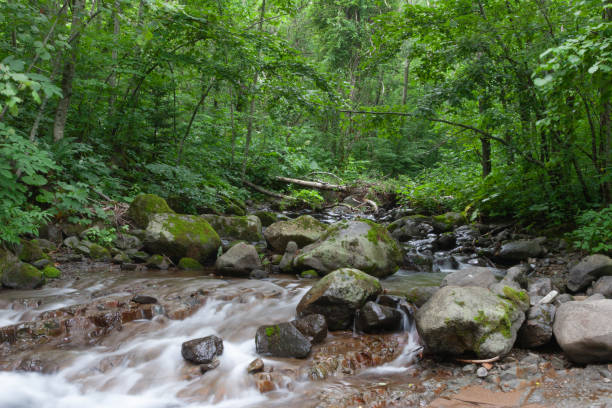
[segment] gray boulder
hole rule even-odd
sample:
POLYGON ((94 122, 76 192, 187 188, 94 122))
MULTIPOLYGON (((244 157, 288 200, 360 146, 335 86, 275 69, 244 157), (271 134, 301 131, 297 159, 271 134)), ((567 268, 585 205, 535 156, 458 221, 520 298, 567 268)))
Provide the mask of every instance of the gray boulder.
POLYGON ((284 272, 289 272, 292 267, 292 263, 297 253, 298 249, 298 245, 293 241, 289 241, 286 246, 285 252, 279 264, 279 268, 284 272))
POLYGON ((149 253, 167 255, 172 261, 177 262, 184 257, 194 258, 200 262, 205 263, 216 256, 218 249, 221 245, 221 241, 218 235, 206 220, 199 216, 175 214, 157 214, 152 216, 145 232, 145 247, 149 253))
POLYGON ((544 254, 545 251, 541 244, 543 239, 537 239, 513 241, 503 244, 497 257, 500 262, 519 262, 529 258, 538 257, 544 254))
POLYGON ((586 289, 592 282, 602 276, 607 276, 612 275, 612 259, 603 255, 596 254, 594 255, 587 256, 576 265, 570 269, 567 283, 567 287, 570 291, 575 292, 586 289))
POLYGON ((388 226, 388 230, 395 239, 401 242, 421 238, 425 238, 429 234, 434 232, 434 228, 432 225, 432 221, 428 217, 418 216, 407 216, 395 221, 388 226))
POLYGON ((127 213, 137 227, 142 228, 146 228, 152 216, 156 214, 165 213, 175 213, 168 205, 166 201, 162 198, 153 194, 139 194, 131 203, 127 213))
POLYGON ((306 358, 309 354, 312 348, 310 341, 292 324, 287 322, 274 325, 262 326, 257 329, 255 340, 257 353, 263 355, 268 355, 276 357, 283 357, 306 358))
POLYGON ((239 242, 218 258, 215 264, 215 268, 221 272, 231 274, 248 275, 252 270, 261 268, 262 266, 258 253, 254 246, 243 242, 239 242))
POLYGON ((191 340, 183 343, 181 349, 181 353, 184 359, 195 364, 210 364, 215 358, 223 353, 223 342, 221 338, 212 335, 207 337, 191 340))
POLYGON ((609 299, 612 298, 612 276, 603 276, 593 284, 593 293, 597 294, 601 294, 609 299))
POLYGON ((249 242, 256 242, 263 241, 264 237, 262 233, 262 225, 260 219, 256 216, 252 215, 246 216, 222 216, 211 214, 200 215, 209 223, 222 239, 229 241, 243 240, 249 242))
POLYGON ((556 308, 553 304, 537 304, 529 309, 525 322, 519 331, 517 341, 522 347, 531 348, 542 346, 550 342, 553 334, 553 324, 556 308))
POLYGON ((31 265, 26 263, 22 263, 14 254, 0 247, 0 281, 4 287, 14 289, 33 289, 42 286, 45 282, 45 277, 42 271, 31 265))
POLYGON ((307 245, 314 242, 319 239, 326 229, 325 225, 311 216, 307 215, 303 215, 295 219, 284 221, 275 222, 267 228, 264 234, 266 240, 272 249, 280 253, 285 251, 288 242, 293 241, 300 247, 307 245))
POLYGON ((513 303, 494 294, 486 288, 476 287, 462 287, 446 286, 435 293, 416 313, 417 330, 431 352, 442 354, 458 355, 468 352, 473 352, 480 358, 488 358, 506 354, 510 351, 516 339, 517 333, 525 318, 524 313, 513 303))
POLYGON ((114 246, 122 250, 135 249, 140 250, 143 246, 142 241, 137 237, 133 235, 125 234, 119 234, 113 242, 114 246))
POLYGON ((327 323, 325 317, 319 314, 311 314, 304 317, 291 321, 291 322, 304 336, 308 338, 311 343, 315 344, 324 341, 327 335, 328 329, 327 323))
POLYGON ((401 249, 385 228, 373 222, 364 220, 344 221, 333 224, 323 236, 316 242, 303 248, 293 261, 294 267, 299 270, 313 269, 322 274, 326 274, 337 269, 346 267, 358 269, 376 277, 386 277, 396 272, 402 261, 402 254, 401 249))
POLYGON ((440 285, 441 287, 450 286, 477 286, 486 288, 498 282, 491 268, 483 267, 479 267, 475 266, 453 272, 446 275, 440 285))
POLYGON ((306 293, 297 306, 297 315, 301 317, 311 314, 320 314, 324 316, 330 330, 340 330, 352 327, 353 319, 357 309, 361 308, 368 300, 374 300, 382 291, 381 285, 377 279, 356 269, 344 268, 330 273, 314 284, 310 290, 306 293))
POLYGON ((403 316, 401 312, 394 308, 376 303, 372 301, 368 301, 362 308, 357 311, 355 319, 357 329, 366 333, 376 333, 386 331, 393 331, 398 330, 401 328, 403 316))
POLYGON ((556 340, 567 356, 573 361, 579 363, 599 363, 612 362, 612 315, 612 300, 608 299, 603 300, 571 301, 562 304, 557 308, 553 329, 556 340))

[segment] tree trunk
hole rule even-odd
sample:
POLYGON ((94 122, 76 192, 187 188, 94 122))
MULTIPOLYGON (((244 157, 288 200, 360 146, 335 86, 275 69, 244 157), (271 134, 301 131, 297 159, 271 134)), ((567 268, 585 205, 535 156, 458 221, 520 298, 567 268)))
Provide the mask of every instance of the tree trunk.
POLYGON ((113 20, 113 47, 111 55, 112 63, 112 71, 111 75, 109 79, 109 85, 111 89, 111 95, 109 99, 109 104, 111 115, 113 111, 116 99, 116 89, 118 81, 117 75, 118 59, 118 46, 120 30, 119 18, 120 4, 120 0, 115 0, 113 12, 112 16, 113 20))
MULTIPOLYGON (((485 178, 490 174, 492 169, 491 156, 491 139, 482 137, 480 139, 481 141, 482 155, 481 155, 482 173, 483 178, 485 178)), ((486 110, 486 103, 484 97, 479 99, 479 112, 482 116, 486 110)))

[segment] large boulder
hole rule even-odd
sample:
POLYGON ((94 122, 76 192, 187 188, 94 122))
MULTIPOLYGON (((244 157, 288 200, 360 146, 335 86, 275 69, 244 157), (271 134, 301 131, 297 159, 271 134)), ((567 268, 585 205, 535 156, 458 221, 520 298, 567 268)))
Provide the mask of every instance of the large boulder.
POLYGON ((181 349, 181 353, 184 359, 195 364, 207 364, 212 362, 215 358, 223 353, 223 340, 217 336, 211 335, 206 337, 191 340, 183 343, 181 349))
POLYGON ((293 261, 294 267, 299 270, 313 269, 321 273, 326 274, 337 269, 346 267, 358 269, 376 277, 386 277, 396 272, 402 261, 402 252, 397 242, 393 239, 385 228, 371 221, 363 220, 355 221, 342 221, 332 225, 324 235, 316 242, 303 248, 293 261))
POLYGON ((480 358, 489 358, 506 354, 510 351, 516 339, 517 333, 525 318, 524 313, 511 301, 500 297, 485 288, 477 287, 464 287, 446 286, 435 293, 416 313, 416 321, 419 334, 431 352, 441 354, 459 355, 468 352, 473 352, 480 358))
POLYGON ((557 310, 554 322, 553 329, 556 340, 567 356, 576 363, 597 363, 612 362, 612 313, 612 299, 603 299, 601 300, 571 301, 561 304, 557 310))
POLYGON ((384 331, 392 331, 401 329, 403 316, 401 312, 394 308, 376 303, 372 301, 368 301, 362 308, 357 311, 355 319, 356 323, 356 328, 361 331, 368 333, 376 333, 384 331))
POLYGON ((152 216, 145 232, 144 244, 149 253, 166 255, 177 263, 182 257, 191 257, 203 263, 215 257, 221 244, 220 238, 207 221, 200 216, 173 214, 157 214, 152 216))
POLYGON ((497 255, 497 259, 501 262, 506 262, 513 263, 522 261, 531 258, 541 256, 545 251, 541 244, 543 240, 539 238, 534 239, 512 241, 502 245, 501 249, 497 255))
POLYGON ((432 224, 432 220, 430 218, 422 216, 406 216, 395 221, 388 226, 388 230, 394 238, 401 242, 420 238, 424 238, 429 234, 434 232, 434 228, 432 224))
POLYGON ((523 347, 529 348, 538 347, 546 344, 551 340, 553 333, 553 324, 556 308, 553 304, 537 304, 529 309, 526 320, 518 333, 518 343, 523 347))
POLYGON ((34 289, 40 287, 45 283, 45 277, 42 271, 29 264, 25 263, 9 261, 5 261, 3 270, 1 280, 3 286, 12 289, 23 289, 21 290, 34 289))
POLYGON ((22 240, 20 246, 18 254, 19 259, 24 262, 30 263, 41 259, 45 257, 45 252, 44 254, 43 249, 40 245, 38 240, 35 239, 31 240, 22 240))
POLYGON ((276 357, 286 357, 305 358, 309 355, 312 346, 310 342, 293 324, 287 322, 274 325, 262 326, 257 329, 255 341, 257 354, 268 355, 276 357))
POLYGON ((262 225, 260 219, 254 215, 244 216, 222 216, 211 214, 205 214, 200 216, 209 222, 209 223, 222 239, 229 241, 235 241, 240 240, 250 242, 256 242, 263 241, 264 237, 262 233, 262 225))
POLYGON ((593 294, 601 294, 608 299, 612 298, 612 276, 603 276, 593 284, 593 294))
POLYGON ((612 275, 612 259, 604 255, 597 254, 595 255, 587 256, 576 265, 570 269, 567 283, 567 287, 570 291, 575 292, 586 289, 592 282, 602 276, 607 276, 612 275))
POLYGON ((228 251, 218 258, 215 264, 215 268, 223 273, 243 275, 248 275, 252 270, 261 268, 262 264, 256 249, 254 246, 243 242, 239 242, 230 248, 228 251))
POLYGON ((153 194, 140 194, 132 202, 128 210, 128 215, 137 227, 142 228, 146 228, 152 215, 166 213, 174 213, 174 212, 163 198, 153 194))
POLYGON ((326 229, 325 225, 311 216, 307 215, 303 215, 295 219, 284 221, 275 222, 267 228, 264 234, 267 241, 271 248, 280 253, 284 252, 288 242, 293 241, 300 247, 307 245, 314 242, 319 239, 326 229))
POLYGON ((328 328, 326 320, 324 316, 319 314, 311 314, 304 317, 289 322, 294 325, 302 334, 308 338, 310 342, 314 344, 322 342, 327 337, 328 328))
POLYGON ((453 272, 445 276, 440 285, 441 287, 450 286, 477 286, 486 288, 498 282, 491 268, 474 266, 453 272))
POLYGON ((300 317, 312 314, 320 314, 324 316, 330 330, 340 330, 352 327, 353 319, 357 309, 361 308, 368 300, 374 300, 378 294, 382 292, 381 285, 377 279, 356 269, 343 268, 330 273, 314 284, 310 290, 306 293, 297 306, 297 313, 300 317))

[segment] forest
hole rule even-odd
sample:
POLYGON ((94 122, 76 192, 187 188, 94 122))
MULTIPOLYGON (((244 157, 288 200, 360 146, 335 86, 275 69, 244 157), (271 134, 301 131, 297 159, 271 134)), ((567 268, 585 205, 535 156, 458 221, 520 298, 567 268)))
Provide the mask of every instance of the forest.
POLYGON ((371 199, 382 193, 393 202, 433 214, 451 210, 460 212, 469 220, 511 219, 523 227, 571 233, 580 249, 601 253, 612 250, 612 2, 608 0, 241 0, 1 0, 0 11, 0 241, 9 245, 52 221, 87 222, 110 219, 113 206, 128 202, 141 192, 164 196, 172 208, 183 213, 242 213, 245 201, 266 199, 253 186, 290 196, 279 205, 320 206, 324 200, 320 191, 280 182, 278 176, 370 187, 371 199))

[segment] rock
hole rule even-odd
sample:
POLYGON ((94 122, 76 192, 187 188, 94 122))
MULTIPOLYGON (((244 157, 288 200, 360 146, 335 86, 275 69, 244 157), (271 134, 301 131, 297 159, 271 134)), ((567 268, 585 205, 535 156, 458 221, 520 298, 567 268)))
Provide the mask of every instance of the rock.
POLYGON ((557 310, 553 327, 554 334, 557 342, 569 358, 576 363, 595 363, 612 362, 612 315, 612 300, 608 299, 589 301, 572 301, 561 304, 557 310))
POLYGON ((530 240, 521 240, 509 242, 504 244, 497 255, 497 259, 501 262, 518 262, 532 258, 538 257, 544 254, 544 249, 541 245, 541 239, 532 239, 530 240))
POLYGON ((309 269, 311 270, 308 270, 301 272, 299 276, 304 279, 316 279, 320 276, 318 274, 315 270, 309 269))
POLYGON ((525 318, 524 313, 510 301, 500 298, 487 289, 479 287, 461 287, 447 286, 436 292, 416 313, 416 320, 418 332, 430 351, 437 354, 459 355, 472 350, 479 358, 489 358, 506 354, 510 351, 515 341, 517 333, 525 318))
POLYGON ((612 259, 603 255, 597 254, 588 256, 583 259, 576 265, 570 269, 567 284, 567 288, 573 292, 577 292, 586 289, 591 282, 603 276, 608 276, 612 275, 612 259))
POLYGON ((416 306, 420 307, 426 303, 440 288, 436 286, 416 286, 401 293, 401 294, 407 301, 416 306))
POLYGON ((395 221, 388 226, 388 231, 391 233, 392 237, 401 242, 403 242, 414 239, 427 237, 427 235, 433 233, 434 229, 429 218, 421 216, 407 216, 395 221))
POLYGON ((262 225, 262 226, 267 227, 279 220, 278 219, 277 214, 273 212, 269 211, 258 211, 253 214, 253 215, 259 218, 262 225))
POLYGON ((192 258, 184 257, 186 258, 181 258, 178 263, 178 268, 182 270, 201 270, 205 268, 196 260, 192 258))
POLYGON ((533 281, 528 284, 528 292, 532 305, 536 304, 545 296, 552 291, 553 288, 551 278, 542 277, 537 279, 533 281))
POLYGON ((554 305, 548 304, 539 304, 530 308, 527 314, 526 320, 519 331, 517 341, 520 346, 527 348, 532 348, 541 346, 549 343, 552 337, 553 331, 552 327, 554 319, 556 308, 554 305))
POLYGON ((220 365, 220 363, 219 359, 215 358, 214 358, 212 362, 205 364, 200 365, 199 368, 201 374, 203 374, 216 368, 220 365))
POLYGON ((61 229, 64 235, 68 237, 74 236, 78 236, 79 235, 88 228, 88 225, 84 224, 76 223, 65 223, 61 224, 61 229))
POLYGON ((469 267, 469 268, 450 273, 444 278, 440 285, 441 287, 448 286, 477 286, 487 288, 491 285, 497 283, 495 275, 490 268, 482 267, 469 267))
POLYGON ((253 374, 264 371, 264 363, 262 359, 258 358, 257 358, 250 363, 247 368, 247 373, 249 374, 253 374))
POLYGON ((454 234, 450 232, 446 232, 440 235, 439 235, 435 242, 435 246, 438 250, 442 250, 445 251, 450 250, 454 248, 456 244, 456 239, 454 234))
POLYGON ((251 270, 258 269, 262 267, 261 261, 257 252, 254 246, 243 242, 241 242, 231 247, 226 253, 225 253, 218 258, 215 264, 215 268, 219 271, 223 273, 241 275, 248 275, 251 270))
POLYGON ((133 220, 135 225, 140 228, 146 228, 152 216, 157 214, 174 213, 174 211, 170 208, 165 200, 157 195, 149 194, 139 194, 132 202, 128 210, 128 216, 133 220))
POLYGON ((162 255, 156 254, 154 254, 147 259, 146 266, 153 269, 166 270, 168 269, 171 263, 171 261, 167 258, 162 255))
POLYGON ((62 235, 62 231, 60 226, 51 222, 50 224, 44 225, 39 228, 39 235, 40 239, 46 239, 55 244, 53 245, 57 245, 61 243, 63 238, 62 235))
POLYGON ((246 216, 222 216, 211 214, 205 214, 200 216, 209 222, 209 223, 221 238, 228 241, 233 241, 240 240, 250 242, 256 242, 263 241, 264 237, 262 233, 262 225, 260 219, 257 217, 252 215, 246 216))
POLYGON ((61 271, 53 266, 52 265, 48 265, 43 268, 42 272, 45 278, 54 279, 58 279, 61 275, 61 271))
POLYGON ((167 256, 175 262, 184 257, 194 258, 201 263, 205 263, 215 257, 221 244, 220 238, 207 221, 201 217, 189 215, 169 214, 157 214, 152 216, 146 230, 145 247, 151 253, 158 253, 167 256))
POLYGON ((151 256, 147 253, 143 251, 138 251, 134 250, 130 249, 132 250, 126 250, 126 252, 125 252, 130 258, 136 262, 140 263, 144 263, 148 261, 150 257, 151 256))
POLYGON ((31 263, 32 265, 38 269, 42 270, 43 269, 48 265, 52 264, 51 260, 47 259, 40 259, 36 261, 31 263))
POLYGON ((465 218, 462 214, 455 212, 447 212, 447 213, 433 217, 433 226, 436 231, 445 232, 451 231, 455 228, 466 224, 465 218))
POLYGON ((376 333, 384 331, 391 331, 400 330, 403 316, 399 311, 393 308, 368 301, 362 308, 357 311, 355 319, 356 323, 356 328, 361 331, 367 333, 376 333))
POLYGON ((64 239, 63 244, 67 247, 73 249, 75 249, 79 246, 80 242, 79 238, 75 236, 71 236, 64 239))
POLYGON ((309 355, 312 346, 309 340, 291 323, 281 323, 276 325, 262 326, 258 328, 255 339, 256 345, 256 350, 258 354, 274 356, 275 357, 284 357, 305 358, 309 355))
POLYGON ((138 250, 142 248, 143 244, 141 240, 137 237, 133 235, 125 234, 119 234, 115 240, 113 241, 113 245, 118 248, 122 250, 132 249, 136 249, 138 250))
POLYGON ((364 220, 356 221, 343 221, 333 224, 323 236, 316 242, 303 248, 293 261, 294 267, 299 270, 313 269, 320 273, 325 274, 340 268, 348 267, 358 269, 376 277, 386 277, 396 272, 402 261, 402 252, 398 245, 385 228, 373 222, 364 220))
POLYGON ((326 230, 326 226, 322 223, 311 216, 307 215, 303 215, 295 219, 276 222, 268 227, 264 234, 266 240, 272 249, 280 253, 284 252, 289 241, 294 241, 300 247, 310 244, 319 239, 326 230))
POLYGON ((3 262, 0 258, 0 266, 2 274, 1 281, 3 286, 8 288, 25 290, 30 289, 34 289, 42 286, 45 282, 45 277, 43 273, 33 266, 26 263, 22 263, 15 259, 12 261, 8 255, 3 262))
POLYGON ((126 262, 127 263, 122 263, 120 267, 121 270, 129 270, 127 271, 135 270, 138 268, 138 264, 126 262))
POLYGON ((530 268, 523 264, 519 264, 510 268, 506 271, 506 275, 504 276, 503 281, 509 281, 514 282, 522 288, 524 289, 528 287, 528 283, 527 274, 530 268))
POLYGON ((45 254, 42 249, 37 240, 22 240, 18 254, 18 257, 21 261, 29 263, 45 258, 45 254))
POLYGON ((564 294, 558 295, 555 299, 553 304, 558 308, 561 304, 572 301, 574 300, 573 296, 569 294, 565 293, 564 294))
POLYGON ((476 372, 476 374, 479 378, 483 378, 487 377, 488 373, 488 370, 484 367, 479 367, 476 372))
POLYGON ((265 279, 269 277, 269 273, 264 270, 260 269, 255 269, 250 272, 249 277, 251 279, 265 279))
POLYGON ((218 356, 222 355, 223 351, 223 342, 221 338, 212 335, 202 338, 194 339, 183 343, 181 349, 181 353, 184 359, 195 364, 209 364, 218 356))
POLYGON ((297 307, 297 315, 301 317, 311 314, 320 314, 324 316, 330 330, 340 330, 352 327, 353 318, 357 309, 361 308, 367 300, 374 300, 382 290, 379 280, 356 269, 342 268, 329 274, 314 284, 301 300, 297 307))
POLYGON ((612 276, 603 276, 593 284, 593 293, 598 293, 604 296, 609 299, 612 298, 612 276))
POLYGON ((319 343, 325 340, 328 330, 327 322, 324 316, 319 314, 311 314, 304 317, 289 322, 292 324, 313 344, 319 343))
POLYGON ((89 246, 89 255, 93 260, 98 261, 102 261, 107 262, 111 260, 111 255, 108 249, 105 248, 100 245, 94 243, 89 246))
POLYGON ((132 301, 139 304, 155 304, 158 302, 157 299, 151 296, 141 295, 136 295, 130 300, 132 301))
POLYGON ((285 272, 289 272, 291 269, 293 261, 297 253, 298 249, 298 244, 293 241, 289 241, 286 246, 285 252, 279 264, 280 269, 285 272))

